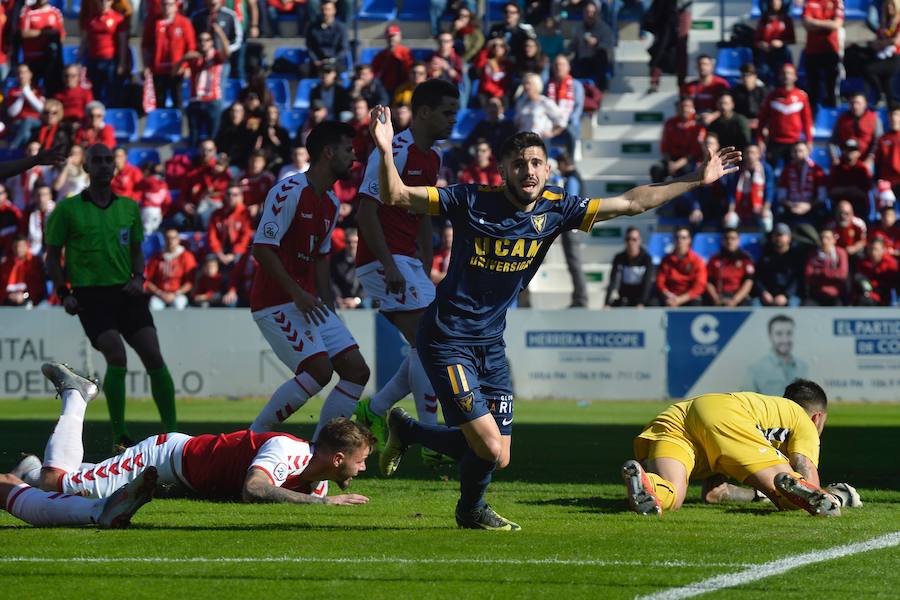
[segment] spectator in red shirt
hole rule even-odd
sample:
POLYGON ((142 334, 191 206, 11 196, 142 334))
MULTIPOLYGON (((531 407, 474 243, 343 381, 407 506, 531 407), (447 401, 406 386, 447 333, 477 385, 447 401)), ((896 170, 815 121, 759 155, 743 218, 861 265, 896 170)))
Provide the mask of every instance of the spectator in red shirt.
POLYGON ((808 96, 804 91, 796 87, 797 75, 793 64, 785 64, 781 71, 782 86, 771 92, 763 102, 759 116, 760 137, 765 141, 767 162, 774 167, 781 161, 788 162, 792 146, 805 139, 809 144, 812 140, 812 113, 808 96))
POLYGON ((10 49, 10 45, 7 39, 3 39, 11 33, 11 28, 7 31, 7 22, 8 20, 5 6, 0 3, 0 81, 5 80, 9 74, 10 69, 8 49, 10 49))
POLYGON ((807 79, 807 86, 813 106, 822 105, 832 107, 836 105, 835 91, 837 82, 841 48, 841 32, 844 22, 844 7, 843 0, 807 0, 804 5, 802 17, 804 26, 807 31, 807 38, 805 50, 807 79))
POLYGON ((98 99, 106 105, 117 106, 120 99, 121 79, 126 73, 128 55, 128 23, 122 14, 113 9, 113 0, 94 0, 100 3, 100 12, 87 22, 86 39, 86 62, 88 77, 97 93, 98 99))
POLYGON ((824 227, 820 232, 820 243, 819 248, 813 251, 808 260, 805 270, 805 278, 807 290, 807 296, 803 305, 812 306, 841 306, 846 305, 847 301, 849 266, 847 252, 842 248, 836 245, 836 237, 834 231, 824 227))
POLYGON ((754 38, 754 61, 759 73, 759 77, 770 84, 785 63, 793 62, 789 46, 796 42, 793 22, 782 0, 767 0, 765 9, 758 22, 754 38))
POLYGON ((706 294, 706 304, 710 306, 721 306, 725 307, 746 306, 751 305, 750 294, 754 283, 753 278, 755 271, 753 260, 747 253, 740 248, 740 239, 737 229, 729 228, 724 231, 722 249, 711 257, 707 265, 708 276, 706 294))
MULTIPOLYGON (((352 127, 356 130, 356 134, 353 140, 354 153, 360 163, 359 170, 362 170, 363 164, 368 158, 374 148, 374 141, 368 129, 370 120, 370 107, 366 98, 362 96, 357 96, 351 103, 353 117, 349 122, 352 127)), ((301 164, 305 167, 308 162, 308 158, 301 164)), ((279 173, 279 180, 285 177, 279 173)))
POLYGON ((205 145, 213 145, 213 154, 211 159, 206 154, 201 164, 186 175, 186 189, 181 193, 182 201, 182 209, 196 228, 205 229, 212 213, 222 206, 223 198, 231 180, 229 172, 230 162, 229 156, 223 152, 215 153, 215 146, 209 139, 201 143, 201 149, 205 145))
POLYGON ((189 19, 178 13, 175 0, 163 0, 163 15, 157 19, 150 19, 146 22, 142 42, 143 64, 152 71, 157 106, 165 106, 167 96, 171 97, 173 106, 181 108, 182 104, 182 90, 183 74, 187 67, 180 61, 186 53, 196 50, 196 38, 194 29, 189 19))
POLYGON ((387 47, 376 55, 372 62, 373 71, 376 77, 380 79, 388 93, 392 95, 396 87, 406 80, 413 63, 413 57, 410 49, 402 44, 402 36, 400 26, 392 24, 385 29, 385 38, 387 42, 387 47))
POLYGON ((869 238, 872 239, 877 238, 882 239, 885 245, 886 252, 890 255, 896 257, 900 256, 900 223, 897 223, 895 206, 885 206, 881 208, 881 220, 874 224, 871 230, 869 238))
POLYGON ((85 149, 96 143, 101 143, 107 146, 111 150, 116 146, 114 128, 110 125, 105 123, 105 106, 98 101, 93 101, 86 106, 86 119, 76 133, 74 143, 81 146, 85 149))
POLYGON ((111 184, 111 188, 114 194, 131 198, 136 201, 140 201, 140 193, 138 185, 143 178, 143 174, 139 168, 129 163, 126 149, 119 147, 114 150, 114 158, 115 172, 111 184))
POLYGON ((465 184, 474 184, 494 186, 499 186, 503 184, 503 179, 489 144, 486 140, 482 139, 476 143, 475 150, 475 155, 470 164, 459 173, 458 178, 458 183, 465 184))
POLYGON ((884 240, 880 238, 874 238, 869 241, 865 258, 861 260, 858 266, 856 278, 857 291, 855 304, 863 306, 890 306, 896 297, 896 292, 900 283, 900 274, 897 259, 886 252, 884 240))
POLYGON ((54 98, 63 103, 63 119, 66 123, 78 127, 85 118, 87 104, 93 101, 94 97, 91 89, 81 86, 80 69, 78 65, 68 65, 64 71, 64 84, 63 89, 55 94, 54 98))
POLYGON ((730 88, 728 81, 714 74, 715 60, 708 55, 702 54, 697 59, 698 78, 683 85, 680 92, 682 97, 691 97, 694 101, 694 105, 700 120, 704 125, 708 125, 719 117, 717 106, 719 96, 730 88))
POLYGON ((428 78, 437 79, 443 79, 458 85, 462 84, 465 67, 463 61, 457 54, 454 48, 454 41, 453 34, 449 32, 441 32, 436 37, 437 47, 431 56, 427 64, 428 74, 428 78))
POLYGON ((53 197, 53 191, 51 186, 42 183, 36 186, 33 193, 34 200, 24 222, 30 250, 33 256, 42 256, 45 250, 43 242, 47 219, 56 206, 53 197))
POLYGON ((877 141, 875 145, 874 170, 876 179, 887 181, 893 189, 895 197, 900 195, 900 107, 893 107, 890 113, 890 131, 881 136, 877 141))
POLYGON ((828 195, 834 205, 838 200, 850 200, 856 213, 864 219, 868 219, 869 209, 869 193, 872 188, 872 179, 867 165, 860 160, 860 146, 855 139, 851 138, 845 141, 842 148, 843 152, 839 162, 832 167, 827 179, 828 195))
POLYGON ((861 159, 872 172, 876 150, 876 141, 884 134, 880 116, 868 107, 866 96, 860 91, 849 96, 849 109, 841 113, 838 118, 829 141, 833 164, 839 164, 841 148, 846 141, 853 139, 858 143, 861 159))
POLYGON ((55 55, 55 49, 60 46, 65 37, 64 19, 60 10, 49 4, 47 0, 36 0, 32 7, 24 6, 20 14, 19 33, 22 40, 21 48, 24 63, 31 68, 35 81, 41 83, 50 97, 58 90, 61 81, 60 72, 62 66, 55 55))
POLYGON ((694 100, 690 97, 682 97, 677 104, 677 115, 666 121, 663 130, 660 147, 663 158, 661 163, 653 165, 650 170, 651 180, 656 183, 661 182, 670 177, 675 177, 688 173, 703 156, 702 141, 705 135, 705 130, 702 124, 697 120, 694 105, 694 100))
POLYGON ((10 306, 20 306, 31 307, 40 304, 46 295, 45 276, 43 261, 38 257, 32 256, 28 246, 27 237, 18 234, 13 241, 13 251, 0 262, 0 304, 10 306))
POLYGON ((867 228, 864 220, 854 214, 853 206, 846 200, 841 200, 837 205, 835 213, 836 217, 832 222, 829 227, 834 233, 836 240, 836 245, 846 251, 852 262, 861 257, 866 246, 867 228))
POLYGON ((744 153, 740 171, 733 180, 733 186, 729 186, 728 195, 728 208, 724 221, 727 227, 749 226, 766 231, 771 230, 773 222, 772 204, 775 199, 775 178, 773 170, 762 160, 761 151, 757 145, 749 145, 744 153))
POLYGON ((17 69, 18 85, 10 89, 5 97, 7 119, 10 129, 11 136, 9 144, 10 148, 23 148, 41 126, 40 116, 43 109, 45 100, 40 88, 34 85, 31 68, 25 63, 18 65, 17 69))
POLYGON ((240 180, 240 186, 242 193, 242 203, 248 208, 250 219, 254 220, 261 209, 268 193, 275 183, 275 177, 266 168, 266 156, 258 151, 251 154, 247 169, 240 180))
POLYGON ((675 233, 675 249, 662 260, 657 275, 655 304, 669 307, 690 306, 701 306, 701 299, 707 288, 707 270, 703 259, 691 250, 692 236, 690 230, 686 227, 679 227, 675 233))
POLYGON ((174 227, 170 227, 165 230, 165 247, 162 253, 152 258, 147 264, 145 288, 150 295, 149 307, 153 310, 161 310, 168 307, 172 307, 178 310, 184 309, 189 303, 188 295, 193 287, 197 265, 194 255, 188 250, 182 246, 178 230, 174 227))
POLYGON ((804 142, 794 144, 792 161, 786 165, 779 179, 778 188, 779 207, 776 211, 777 220, 784 221, 792 225, 805 222, 817 222, 821 218, 827 193, 826 184, 826 177, 823 170, 809 157, 809 149, 804 142))
POLYGON ((14 238, 21 232, 22 217, 22 213, 11 200, 6 185, 0 183, 0 258, 10 254, 14 238))
POLYGON ((142 167, 142 176, 140 180, 135 186, 135 190, 141 211, 141 217, 145 235, 149 235, 157 230, 172 203, 171 193, 163 174, 162 166, 156 163, 147 161, 142 167))
POLYGON ((218 259, 215 254, 208 254, 205 259, 201 268, 201 272, 191 293, 191 304, 198 307, 222 306, 223 290, 225 282, 222 274, 220 270, 218 259))
POLYGON ((209 223, 208 234, 208 244, 211 252, 215 254, 222 265, 227 268, 233 265, 246 252, 254 234, 252 223, 248 212, 243 202, 243 193, 239 184, 235 183, 228 187, 222 207, 213 213, 209 223))
MULTIPOLYGON (((6 180, 5 187, 9 193, 9 198, 16 207, 22 212, 27 211, 34 191, 39 184, 53 182, 56 175, 57 166, 52 167, 40 164, 36 164, 30 168, 6 180)), ((25 156, 29 158, 34 157, 42 152, 38 141, 33 141, 28 143, 25 149, 25 156)))
POLYGON ((63 105, 59 100, 53 99, 48 99, 44 104, 44 108, 41 114, 41 126, 35 135, 34 140, 38 142, 42 150, 50 150, 51 148, 60 147, 65 152, 67 152, 72 142, 72 135, 69 125, 62 122, 63 112, 63 105))
POLYGON ((250 293, 255 273, 258 266, 257 260, 252 256, 252 252, 246 252, 240 258, 229 274, 226 292, 221 300, 225 306, 239 306, 244 307, 249 306, 250 293))
POLYGON ((191 97, 186 110, 189 128, 189 145, 195 148, 201 138, 214 139, 217 135, 223 110, 222 97, 223 69, 230 55, 228 40, 223 30, 216 22, 211 22, 210 31, 202 31, 198 36, 199 50, 185 53, 180 62, 187 64, 190 71, 191 85, 191 97), (219 40, 218 49, 213 37, 215 35, 219 40))
POLYGON ((475 61, 474 66, 479 72, 478 76, 479 84, 478 93, 481 105, 485 106, 490 98, 502 98, 506 104, 509 99, 513 65, 508 56, 508 47, 503 38, 493 38, 487 42, 484 49, 475 61))
POLYGON ((453 240, 453 227, 448 223, 442 228, 441 243, 440 247, 434 254, 430 273, 430 277, 433 283, 437 286, 445 277, 448 270, 453 240))

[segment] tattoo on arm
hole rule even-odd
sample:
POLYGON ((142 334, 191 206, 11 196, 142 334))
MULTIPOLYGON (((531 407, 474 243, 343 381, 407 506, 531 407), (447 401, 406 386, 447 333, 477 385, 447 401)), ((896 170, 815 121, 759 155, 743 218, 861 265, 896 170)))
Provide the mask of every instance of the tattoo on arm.
POLYGON ((308 494, 297 492, 273 485, 268 479, 268 477, 257 469, 253 469, 245 481, 242 495, 244 502, 269 503, 322 504, 326 504, 326 499, 308 494))

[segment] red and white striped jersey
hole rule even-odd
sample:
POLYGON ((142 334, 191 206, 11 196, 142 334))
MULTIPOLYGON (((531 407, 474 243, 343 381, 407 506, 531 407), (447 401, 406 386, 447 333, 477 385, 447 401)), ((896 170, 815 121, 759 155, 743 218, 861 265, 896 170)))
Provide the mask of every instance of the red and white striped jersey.
MULTIPOLYGON (((306 174, 299 173, 277 183, 268 193, 253 243, 273 246, 287 272, 307 292, 317 296, 315 280, 315 261, 331 251, 331 234, 338 218, 339 202, 332 190, 327 191, 324 197, 319 198, 309 184, 306 174)), ((256 272, 251 293, 251 310, 255 311, 291 302, 291 297, 265 269, 259 268, 256 272)))
MULTIPOLYGON (((417 248, 416 244, 419 225, 422 216, 411 213, 405 209, 381 204, 379 177, 379 152, 376 148, 369 157, 363 181, 359 189, 360 195, 379 201, 378 216, 389 251, 393 254, 415 257, 417 248)), ((432 186, 436 184, 441 165, 441 154, 436 145, 424 152, 416 146, 410 129, 406 129, 393 138, 393 159, 403 183, 409 186, 432 186)), ((360 235, 356 261, 358 267, 377 260, 366 242, 364 236, 360 235)))

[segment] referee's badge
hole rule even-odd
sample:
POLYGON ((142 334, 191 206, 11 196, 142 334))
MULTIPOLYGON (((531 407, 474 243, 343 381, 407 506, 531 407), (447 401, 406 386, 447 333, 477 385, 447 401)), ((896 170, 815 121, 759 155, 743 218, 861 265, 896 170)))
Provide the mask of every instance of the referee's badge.
POLYGON ((540 215, 535 215, 531 216, 532 225, 537 233, 541 233, 544 227, 546 219, 546 214, 542 214, 540 215))
POLYGON ((120 245, 125 246, 130 245, 130 228, 121 228, 119 231, 119 239, 120 245))

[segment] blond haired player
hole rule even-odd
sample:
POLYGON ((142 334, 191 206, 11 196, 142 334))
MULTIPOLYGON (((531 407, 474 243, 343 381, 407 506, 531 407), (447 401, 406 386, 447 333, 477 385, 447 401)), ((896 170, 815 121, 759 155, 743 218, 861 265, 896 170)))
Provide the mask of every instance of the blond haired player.
POLYGON ((631 508, 639 514, 661 514, 663 510, 678 510, 684 501, 689 479, 709 479, 726 476, 751 486, 766 496, 781 509, 802 508, 815 515, 839 516, 841 505, 853 506, 860 501, 854 489, 846 484, 838 484, 821 490, 817 466, 819 461, 819 438, 827 419, 827 398, 823 389, 813 381, 797 379, 785 388, 784 397, 770 396, 749 392, 707 394, 674 404, 657 416, 634 441, 635 459, 623 464, 623 475, 631 508))

